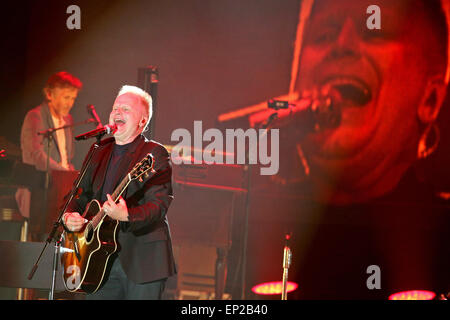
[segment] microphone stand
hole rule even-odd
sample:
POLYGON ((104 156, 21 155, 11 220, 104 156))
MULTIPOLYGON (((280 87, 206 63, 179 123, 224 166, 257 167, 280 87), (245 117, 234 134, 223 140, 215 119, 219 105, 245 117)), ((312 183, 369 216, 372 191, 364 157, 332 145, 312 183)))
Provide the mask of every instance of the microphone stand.
POLYGON ((290 248, 289 245, 289 241, 291 236, 290 234, 286 234, 285 239, 285 245, 283 251, 283 266, 282 287, 282 291, 281 300, 287 300, 287 288, 288 274, 288 270, 291 264, 292 253, 290 248))
MULTIPOLYGON (((247 251, 248 233, 248 221, 250 209, 250 199, 251 201, 250 195, 251 183, 252 167, 249 161, 249 155, 252 150, 252 146, 249 145, 248 151, 246 157, 247 155, 247 163, 246 167, 247 173, 247 186, 246 203, 245 210, 244 233, 244 240, 242 258, 243 262, 242 263, 241 289, 241 300, 245 300, 245 295, 246 287, 245 283, 246 277, 247 251)), ((277 112, 274 112, 268 119, 260 128, 265 129, 264 134, 266 135, 272 123, 278 116, 277 112)))
POLYGON ((40 224, 41 228, 44 228, 45 224, 46 217, 48 210, 48 193, 50 177, 50 159, 52 142, 54 138, 52 133, 62 129, 75 127, 84 124, 95 122, 95 119, 89 119, 87 120, 68 125, 56 128, 50 128, 46 130, 38 132, 37 134, 42 136, 47 139, 47 151, 46 168, 45 172, 44 193, 44 197, 45 201, 44 208, 44 214, 41 215, 40 224))
MULTIPOLYGON (((78 191, 79 186, 88 168, 92 157, 100 144, 100 140, 102 136, 98 136, 97 141, 94 145, 94 147, 88 156, 88 159, 80 172, 67 200, 56 221, 54 222, 53 227, 46 240, 46 242, 28 276, 28 280, 32 279, 37 269, 42 256, 48 245, 53 240, 58 229, 62 225, 61 220, 68 206, 78 191)), ((92 118, 88 120, 70 125, 63 126, 58 128, 50 128, 47 130, 39 132, 38 135, 42 135, 47 138, 48 142, 47 165, 45 183, 45 207, 48 208, 47 199, 49 180, 49 165, 51 141, 53 137, 53 132, 62 129, 92 122, 92 118)), ((58 262, 60 247, 62 240, 62 233, 60 238, 55 241, 55 248, 53 260, 51 288, 49 294, 49 300, 53 300, 56 281, 56 274, 58 267, 58 262)))
MULTIPOLYGON (((332 96, 338 101, 334 101, 331 96, 327 94, 312 102, 312 108, 308 109, 309 116, 314 121, 315 125, 308 130, 319 130, 323 127, 337 127, 340 123, 341 119, 340 108, 341 97, 336 95, 332 96)), ((250 206, 251 169, 251 165, 245 165, 248 172, 245 216, 244 229, 244 237, 241 285, 241 300, 245 299, 245 285, 246 261, 248 234, 248 221, 250 206)), ((264 134, 268 134, 267 133, 274 120, 278 118, 278 110, 283 109, 289 109, 289 107, 296 107, 297 105, 286 101, 268 100, 268 108, 276 110, 271 114, 265 124, 260 127, 265 129, 264 134)), ((290 257, 290 252, 285 252, 285 258, 290 257)), ((286 274, 286 280, 287 278, 287 268, 285 268, 286 274)), ((251 145, 249 146, 248 154, 250 152, 251 145)), ((286 292, 283 297, 283 300, 286 296, 286 292)), ((308 133, 304 130, 304 134, 308 133)), ((285 263, 284 267, 288 265, 285 263)), ((306 159, 301 159, 304 160, 306 163, 306 159)), ((284 260, 288 263, 287 259, 284 260)))
POLYGON ((98 122, 95 119, 91 118, 89 119, 71 124, 62 126, 57 128, 50 128, 46 130, 38 132, 37 134, 40 135, 44 135, 42 136, 47 137, 50 135, 54 132, 58 130, 75 127, 83 124, 96 123, 98 122))

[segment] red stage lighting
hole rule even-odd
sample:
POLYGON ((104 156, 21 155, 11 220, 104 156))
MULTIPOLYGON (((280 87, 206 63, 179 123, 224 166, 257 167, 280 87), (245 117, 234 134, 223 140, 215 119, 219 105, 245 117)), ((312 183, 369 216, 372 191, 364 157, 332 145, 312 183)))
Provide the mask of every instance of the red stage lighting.
MULTIPOLYGON (((267 282, 256 285, 252 288, 252 292, 256 294, 265 295, 274 295, 281 294, 283 286, 282 285, 282 281, 275 281, 271 282, 267 282)), ((289 282, 288 280, 287 285, 287 291, 288 293, 293 291, 297 289, 298 288, 298 284, 294 282, 289 282)))
POLYGON ((431 291, 421 290, 410 290, 408 291, 404 291, 396 293, 393 294, 389 296, 389 300, 433 300, 436 295, 435 293, 431 291))

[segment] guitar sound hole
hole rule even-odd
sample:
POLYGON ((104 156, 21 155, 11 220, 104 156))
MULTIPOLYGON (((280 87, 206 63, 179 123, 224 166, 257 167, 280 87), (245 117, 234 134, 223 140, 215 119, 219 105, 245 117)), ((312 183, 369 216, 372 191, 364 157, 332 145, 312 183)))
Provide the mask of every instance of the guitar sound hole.
POLYGON ((86 226, 85 235, 86 240, 88 243, 91 242, 92 238, 93 238, 94 232, 92 225, 90 223, 86 226))

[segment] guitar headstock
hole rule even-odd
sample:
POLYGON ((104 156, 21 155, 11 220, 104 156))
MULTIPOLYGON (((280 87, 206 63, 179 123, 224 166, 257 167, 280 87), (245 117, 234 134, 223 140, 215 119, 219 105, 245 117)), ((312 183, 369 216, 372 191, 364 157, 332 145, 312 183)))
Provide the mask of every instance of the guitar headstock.
POLYGON ((136 164, 129 174, 129 176, 130 180, 134 180, 138 179, 142 182, 143 181, 143 177, 142 176, 148 177, 150 170, 150 172, 154 172, 154 159, 152 154, 148 153, 141 161, 136 164))

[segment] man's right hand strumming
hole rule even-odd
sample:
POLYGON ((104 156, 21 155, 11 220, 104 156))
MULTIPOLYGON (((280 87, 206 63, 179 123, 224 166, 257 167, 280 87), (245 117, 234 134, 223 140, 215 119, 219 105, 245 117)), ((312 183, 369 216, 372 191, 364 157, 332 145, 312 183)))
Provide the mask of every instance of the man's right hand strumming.
POLYGON ((69 230, 73 232, 78 232, 88 220, 84 218, 77 212, 65 212, 63 216, 63 220, 64 224, 67 228, 69 230))

